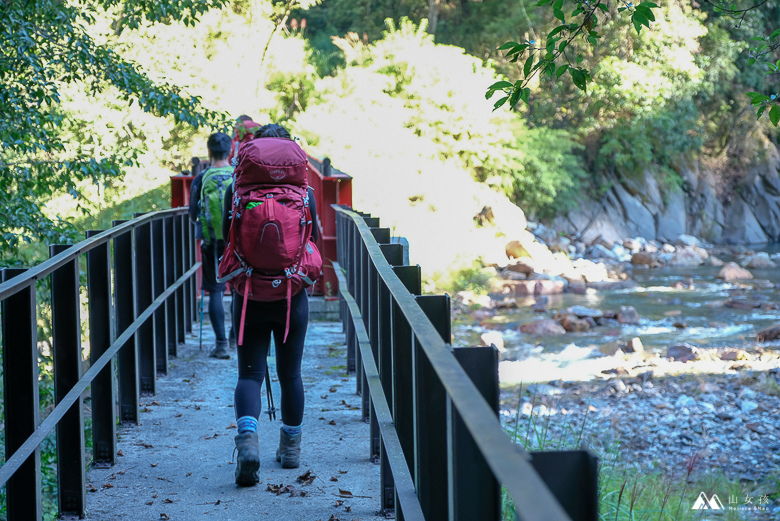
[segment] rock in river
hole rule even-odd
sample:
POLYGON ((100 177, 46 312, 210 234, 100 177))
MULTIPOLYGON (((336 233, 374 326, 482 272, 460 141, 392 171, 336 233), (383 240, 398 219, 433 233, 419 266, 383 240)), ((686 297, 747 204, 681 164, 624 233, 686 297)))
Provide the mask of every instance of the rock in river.
POLYGON ((554 320, 550 319, 543 319, 520 325, 520 331, 524 333, 540 336, 546 336, 561 335, 566 333, 564 327, 554 320))
POLYGON ((621 306, 621 310, 617 315, 617 319, 621 324, 634 325, 639 324, 640 320, 640 317, 636 309, 632 306, 621 306))
POLYGON ((750 279, 753 278, 752 274, 747 270, 741 267, 733 262, 729 262, 719 271, 718 277, 727 281, 750 279))
POLYGON ((579 318, 590 317, 594 319, 600 318, 605 315, 601 310, 587 307, 579 305, 568 307, 565 312, 575 315, 579 318))
POLYGON ((763 329, 759 331, 756 335, 757 341, 761 342, 774 340, 780 337, 780 324, 778 324, 767 328, 763 329))
POLYGON ((564 329, 569 332, 578 332, 590 330, 592 322, 595 325, 592 318, 581 319, 574 315, 569 313, 565 313, 556 318, 557 320, 564 329))

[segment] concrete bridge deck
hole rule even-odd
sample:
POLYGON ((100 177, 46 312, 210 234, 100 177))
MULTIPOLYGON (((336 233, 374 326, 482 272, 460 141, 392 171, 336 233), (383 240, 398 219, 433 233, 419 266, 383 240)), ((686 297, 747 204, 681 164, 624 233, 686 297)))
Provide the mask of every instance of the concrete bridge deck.
MULTIPOLYGON (((323 521, 352 520, 379 520, 379 467, 369 461, 369 425, 361 420, 359 397, 355 393, 355 377, 345 375, 346 347, 340 323, 310 321, 302 370, 306 396, 306 407, 304 416, 301 468, 292 470, 281 469, 275 458, 281 420, 269 422, 267 414, 260 418, 259 431, 261 453, 260 483, 254 487, 240 488, 234 484, 234 437, 236 433, 232 401, 237 375, 235 351, 232 360, 217 360, 206 356, 214 338, 208 321, 204 325, 203 351, 198 348, 198 324, 169 366, 168 375, 157 379, 158 394, 141 398, 141 426, 120 427, 117 464, 109 469, 88 470, 87 520, 210 520, 240 521, 252 519, 323 521)), ((279 407, 280 391, 272 367, 275 404, 279 407)))

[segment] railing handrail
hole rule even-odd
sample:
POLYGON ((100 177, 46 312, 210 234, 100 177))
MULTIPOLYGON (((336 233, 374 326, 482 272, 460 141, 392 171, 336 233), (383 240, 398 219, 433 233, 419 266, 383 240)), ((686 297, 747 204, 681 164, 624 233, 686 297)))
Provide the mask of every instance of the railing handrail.
POLYGON ((92 382, 97 375, 137 331, 144 322, 149 319, 154 312, 200 268, 201 263, 195 263, 192 268, 183 274, 173 285, 168 288, 147 307, 122 334, 120 334, 105 353, 93 363, 61 401, 39 425, 34 434, 29 437, 0 468, 0 487, 3 486, 51 431, 80 396, 92 382))
POLYGON ((0 302, 48 275, 80 255, 86 253, 110 240, 152 220, 169 215, 174 215, 187 212, 188 207, 180 207, 152 212, 125 222, 117 226, 108 229, 93 237, 83 240, 57 255, 48 259, 33 267, 28 269, 22 274, 0 284, 0 302))
POLYGON ((154 393, 157 374, 167 374, 168 356, 176 356, 177 345, 184 342, 196 315, 195 276, 201 265, 196 256, 193 225, 189 219, 187 206, 146 213, 136 213, 133 219, 113 221, 114 226, 106 230, 86 230, 86 239, 72 246, 50 245, 50 258, 30 268, 1 268, 0 301, 2 305, 3 389, 15 389, 14 400, 6 402, 6 460, 0 468, 0 486, 6 486, 8 521, 23 521, 42 518, 41 462, 38 447, 51 432, 56 430, 57 472, 57 501, 60 515, 84 517, 86 506, 84 460, 85 454, 83 393, 91 388, 93 445, 92 460, 97 465, 115 464, 117 410, 124 424, 138 424, 140 394, 154 393), (39 301, 35 283, 51 276, 51 309, 54 409, 40 421, 38 345, 36 317, 39 301), (90 339, 90 367, 84 372, 80 260, 85 255, 90 339))
POLYGON ((361 215, 349 209, 334 205, 335 210, 353 220, 379 275, 395 300, 451 400, 495 476, 522 510, 523 520, 554 520, 567 521, 571 519, 530 463, 530 456, 509 439, 497 419, 492 409, 442 339, 439 333, 388 263, 377 242, 361 215))

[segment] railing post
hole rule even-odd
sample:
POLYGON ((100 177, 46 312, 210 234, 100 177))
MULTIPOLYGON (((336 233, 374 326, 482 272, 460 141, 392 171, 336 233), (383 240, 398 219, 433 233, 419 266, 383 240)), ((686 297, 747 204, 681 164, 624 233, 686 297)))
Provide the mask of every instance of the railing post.
MULTIPOLYGON (((161 219, 156 219, 151 222, 152 243, 153 275, 153 299, 157 298, 165 291, 166 261, 165 240, 163 231, 165 222, 161 219)), ((153 323, 154 335, 154 349, 156 357, 155 363, 157 374, 167 374, 168 359, 166 313, 167 307, 164 302, 154 313, 153 323)))
MULTIPOLYGON (((82 351, 79 292, 80 294, 78 256, 52 273, 51 278, 51 295, 54 393, 55 405, 59 404, 81 377, 82 361, 82 351)), ((85 472, 84 465, 85 457, 83 400, 80 396, 56 425, 56 441, 58 498, 59 514, 83 517, 85 510, 85 472)), ((53 257, 69 248, 69 245, 50 245, 50 256, 53 257)))
MULTIPOLYGON (((368 299, 367 306, 369 313, 369 317, 367 329, 369 337, 373 358, 376 365, 379 366, 379 342, 378 301, 378 272, 374 263, 369 256, 368 265, 368 272, 369 276, 368 285, 368 299)), ((376 463, 380 463, 381 442, 381 438, 375 412, 372 405, 370 409, 370 458, 376 463)), ((363 390, 368 390, 367 383, 363 390)), ((366 395, 370 396, 370 392, 365 392, 366 395)))
MULTIPOLYGON (((446 408, 447 395, 443 385, 419 343, 415 338, 413 352, 415 369, 416 425, 415 431, 417 443, 415 471, 417 475, 416 485, 421 506, 427 521, 448 520, 447 440, 446 408)), ((437 330, 447 345, 451 340, 450 302, 448 295, 417 296, 417 303, 437 330)))
MULTIPOLYGON (((151 223, 145 223, 135 228, 134 235, 134 249, 136 302, 134 318, 138 318, 153 302, 153 284, 154 276, 152 260, 151 223)), ((146 395, 156 395, 156 360, 153 317, 149 317, 139 328, 136 334, 136 342, 138 347, 140 392, 146 395)), ((139 217, 144 214, 136 213, 134 217, 139 217)))
MULTIPOLYGON (((183 240, 182 249, 182 275, 191 267, 193 262, 191 258, 191 242, 192 226, 188 216, 185 213, 182 217, 182 236, 183 240)), ((195 306, 193 302, 192 278, 183 285, 184 303, 184 328, 186 333, 192 333, 193 318, 192 317, 195 306)))
MULTIPOLYGON (((183 275, 184 257, 184 251, 182 215, 174 215, 174 249, 175 253, 174 260, 175 264, 174 269, 174 280, 178 280, 183 275)), ((186 309, 185 292, 183 287, 181 286, 175 291, 176 309, 176 339, 177 343, 184 343, 186 339, 185 322, 186 309)))
MULTIPOLYGON (((344 253, 344 262, 343 266, 346 271, 347 288, 352 297, 356 298, 355 288, 356 286, 356 272, 353 270, 356 262, 356 249, 354 236, 356 228, 354 221, 345 217, 344 222, 346 241, 344 253)), ((357 369, 357 362, 356 345, 354 341, 354 330, 351 320, 347 322, 347 373, 356 373, 357 369)))
MULTIPOLYGON (((370 300, 369 295, 370 291, 369 268, 369 254, 365 242, 361 239, 359 242, 359 247, 360 255, 359 260, 360 282, 358 301, 364 326, 367 332, 369 331, 370 317, 370 300)), ((368 391, 368 383, 363 366, 361 353, 359 349, 357 351, 357 382, 362 400, 362 419, 366 422, 370 422, 370 394, 368 391)))
MULTIPOLYGON (((379 353, 377 364, 383 392, 392 411, 392 339, 391 316, 391 294, 385 282, 378 275, 378 333, 379 353)), ((395 483, 386 452, 384 443, 380 443, 380 484, 382 511, 387 512, 395 509, 395 483)))
MULTIPOLYGON (((87 268, 88 306, 90 330, 90 361, 92 365, 109 349, 115 338, 111 281, 109 242, 106 242, 87 252, 87 268)), ((116 388, 114 376, 116 368, 115 357, 101 370, 90 385, 92 414, 93 460, 96 467, 107 467, 114 464, 116 451, 116 410, 115 406, 116 388)), ((85 237, 90 238, 99 234, 103 230, 89 230, 85 237)))
MULTIPOLYGON (((393 418, 407 464, 417 485, 415 473, 415 460, 416 442, 415 438, 416 404, 414 395, 415 367, 413 363, 413 355, 412 330, 395 299, 391 303, 391 321, 393 344, 393 371, 392 378, 393 382, 392 403, 393 418)), ((421 273, 420 266, 397 266, 392 268, 396 275, 410 293, 414 295, 421 295, 421 273)))
MULTIPOLYGON (((167 288, 173 285, 175 278, 175 247, 174 218, 170 216, 164 218, 163 234, 164 238, 165 264, 165 287, 167 288)), ((168 297, 166 304, 166 322, 167 332, 168 354, 175 358, 177 355, 177 322, 176 299, 175 294, 168 297)))
MULTIPOLYGON (((199 318, 198 307, 197 280, 197 276, 190 277, 189 283, 191 310, 191 320, 192 324, 198 323, 199 318)), ((195 234, 195 224, 191 222, 187 216, 185 216, 185 220, 188 224, 189 236, 189 263, 186 268, 187 270, 197 262, 196 250, 197 244, 197 240, 195 234)), ((189 330, 192 332, 192 325, 189 330)), ((218 264, 216 268, 218 272, 218 264)))
MULTIPOLYGON (((135 318, 134 252, 132 242, 132 231, 128 231, 114 238, 116 334, 120 335, 131 325, 135 318)), ((137 365, 137 345, 135 341, 135 335, 132 335, 118 352, 117 356, 118 368, 120 423, 138 423, 139 411, 139 387, 137 365)), ((112 225, 116 226, 125 222, 121 220, 115 220, 112 225)))
MULTIPOLYGON (((490 521, 497 521, 501 518, 500 499, 500 487, 491 470, 458 412, 448 397, 447 402, 447 422, 449 521, 469 521, 475 519, 490 521)), ((452 353, 495 413, 498 421, 499 399, 498 352, 494 345, 489 347, 454 347, 452 353)))
MULTIPOLYGON (((31 280, 29 286, 2 301, 2 342, 5 439, 5 449, 6 461, 33 433, 39 424, 38 361, 35 283, 31 280)), ((6 513, 8 521, 23 521, 38 520, 42 518, 40 449, 38 446, 6 483, 6 513)), ((27 271, 22 269, 2 269, 2 279, 3 283, 27 271)))
MULTIPOLYGON (((364 245, 360 237, 359 231, 356 223, 354 223, 353 244, 354 251, 350 270, 353 274, 354 280, 354 291, 352 294, 361 312, 362 319, 364 319, 362 306, 362 289, 363 285, 362 272, 362 263, 363 255, 362 250, 364 245)), ((363 386, 363 376, 361 356, 360 350, 356 346, 355 353, 356 393, 362 396, 363 386)), ((367 411, 364 402, 361 400, 362 410, 362 417, 365 421, 367 411)))

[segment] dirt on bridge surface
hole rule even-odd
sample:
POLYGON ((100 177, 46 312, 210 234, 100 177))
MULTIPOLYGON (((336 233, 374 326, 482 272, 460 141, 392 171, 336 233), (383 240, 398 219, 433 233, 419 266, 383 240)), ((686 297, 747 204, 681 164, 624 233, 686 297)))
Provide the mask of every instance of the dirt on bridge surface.
MULTIPOLYGON (((235 351, 231 351, 232 360, 217 360, 207 356, 214 337, 208 322, 204 326, 203 351, 198 350, 198 336, 188 335, 186 345, 179 346, 178 358, 170 360, 168 375, 157 379, 157 395, 141 398, 141 426, 118 428, 119 438, 117 464, 109 469, 90 469, 88 473, 87 520, 245 520, 303 520, 307 521, 380 520, 379 467, 369 461, 369 425, 361 421, 360 398, 355 393, 355 377, 346 377, 344 336, 338 322, 310 322, 302 371, 306 396, 303 430, 301 465, 299 469, 282 469, 275 459, 281 420, 270 422, 267 415, 261 417, 258 431, 261 451, 260 483, 253 487, 239 487, 234 483, 235 457, 233 453, 236 430, 232 403, 237 374, 235 351)), ((274 401, 279 408, 280 390, 272 367, 274 401)))

